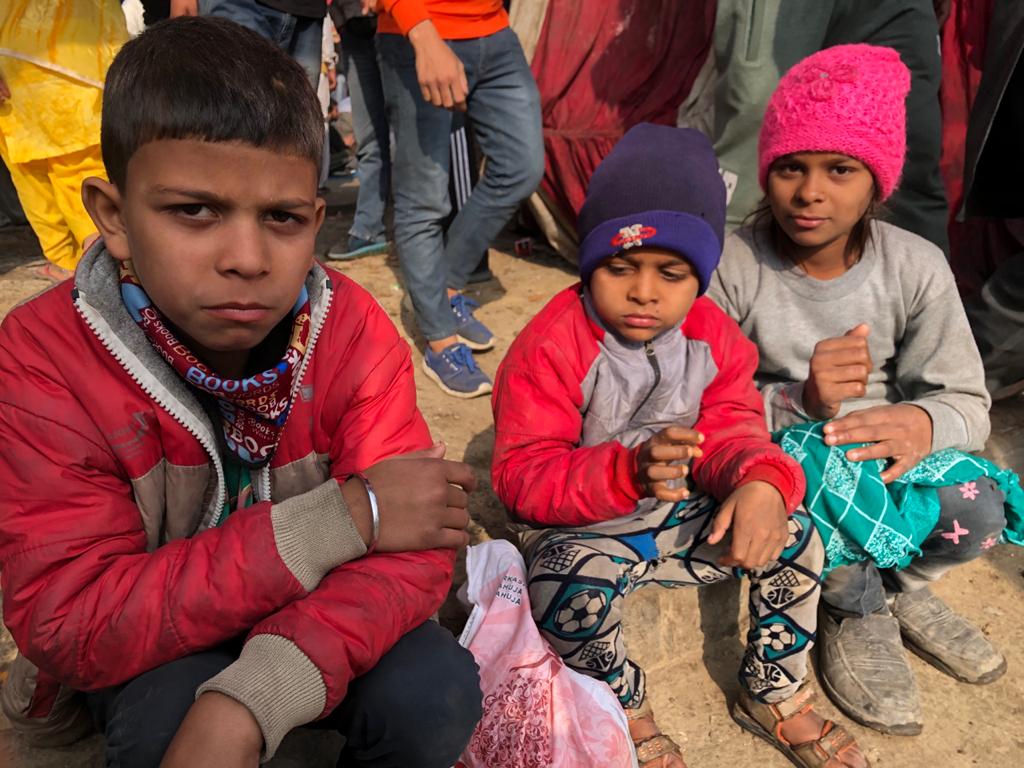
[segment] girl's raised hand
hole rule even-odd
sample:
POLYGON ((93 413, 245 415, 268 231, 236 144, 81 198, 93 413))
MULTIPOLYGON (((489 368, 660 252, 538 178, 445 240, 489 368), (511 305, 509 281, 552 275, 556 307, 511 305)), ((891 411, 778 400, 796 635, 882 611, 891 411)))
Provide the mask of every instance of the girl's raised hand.
POLYGON ((826 445, 844 445, 852 443, 875 443, 864 447, 852 449, 845 453, 850 461, 863 461, 875 459, 894 459, 881 476, 883 482, 890 483, 908 471, 931 452, 932 436, 932 421, 926 410, 915 405, 901 403, 870 408, 855 412, 828 424, 824 428, 826 445))
POLYGON ((873 367, 868 346, 869 326, 861 323, 840 337, 824 339, 817 343, 811 357, 808 376, 803 390, 803 406, 806 413, 815 419, 822 420, 833 418, 838 412, 843 400, 861 397, 866 393, 869 375, 873 367))

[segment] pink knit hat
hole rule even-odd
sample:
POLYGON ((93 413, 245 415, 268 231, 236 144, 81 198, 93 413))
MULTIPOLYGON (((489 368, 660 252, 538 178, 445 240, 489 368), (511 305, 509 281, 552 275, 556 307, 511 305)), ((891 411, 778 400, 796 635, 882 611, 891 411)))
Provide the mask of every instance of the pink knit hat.
POLYGON ((861 44, 833 46, 801 60, 783 76, 767 106, 759 140, 759 178, 762 188, 766 190, 769 167, 778 157, 797 152, 836 152, 858 159, 870 169, 876 179, 881 200, 887 199, 895 189, 902 173, 906 143, 905 120, 905 100, 910 88, 910 74, 897 52, 891 48, 861 44))

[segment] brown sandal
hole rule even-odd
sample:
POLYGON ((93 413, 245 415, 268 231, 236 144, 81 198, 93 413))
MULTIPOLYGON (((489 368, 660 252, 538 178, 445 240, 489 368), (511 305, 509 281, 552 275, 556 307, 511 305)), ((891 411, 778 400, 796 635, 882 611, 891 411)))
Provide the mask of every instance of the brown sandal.
POLYGON ((651 704, 646 700, 638 709, 624 709, 630 729, 630 734, 640 768, 664 768, 666 764, 664 760, 654 764, 656 760, 674 755, 679 757, 679 762, 685 767, 680 747, 669 737, 661 732, 655 721, 651 704), (633 724, 647 720, 654 732, 649 736, 637 738, 633 736, 633 724))
MULTIPOLYGON (((741 727, 767 741, 783 753, 793 764, 802 768, 825 768, 835 759, 841 766, 849 765, 842 758, 852 748, 858 748, 854 737, 841 725, 826 719, 818 737, 813 740, 795 744, 786 739, 781 732, 783 723, 812 709, 816 695, 812 688, 804 687, 788 700, 775 703, 764 703, 753 700, 746 692, 742 692, 731 710, 732 717, 741 727)), ((870 768, 866 755, 862 754, 865 768, 870 768)))

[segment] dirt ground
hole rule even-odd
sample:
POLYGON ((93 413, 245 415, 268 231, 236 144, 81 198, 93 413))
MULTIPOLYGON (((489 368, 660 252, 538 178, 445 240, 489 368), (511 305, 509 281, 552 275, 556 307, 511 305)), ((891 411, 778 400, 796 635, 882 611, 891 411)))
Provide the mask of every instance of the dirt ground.
MULTIPOLYGON (((647 668, 650 694, 663 729, 682 745, 690 767, 727 768, 744 765, 780 768, 789 764, 782 756, 734 725, 726 710, 737 689, 736 674, 741 652, 738 628, 747 622, 740 585, 727 584, 698 590, 643 590, 627 600, 626 619, 631 652, 647 668)), ((919 738, 889 737, 858 727, 852 728, 875 766, 1019 766, 1024 757, 1024 552, 1003 545, 940 582, 935 591, 981 627, 1006 653, 1010 670, 1000 681, 981 687, 959 684, 913 656, 911 662, 923 694, 926 727, 919 738)), ((441 393, 420 371, 422 340, 415 336, 410 318, 401 306, 403 291, 394 257, 376 256, 341 267, 375 295, 413 345, 420 406, 436 437, 447 442, 449 456, 472 464, 482 487, 471 499, 474 542, 505 536, 503 510, 490 488, 489 471, 493 433, 489 400, 458 401, 441 393)), ((496 350, 477 356, 482 367, 492 376, 514 336, 556 291, 576 280, 570 266, 556 257, 538 253, 527 259, 511 256, 509 238, 490 254, 495 279, 472 287, 470 293, 484 305, 478 316, 500 336, 496 350)), ((48 286, 30 274, 30 263, 40 257, 32 235, 27 228, 0 230, 0 318, 15 304, 48 286)), ((99 736, 69 748, 57 750, 31 749, 20 743, 0 717, 0 768, 55 768, 103 765, 99 736)), ((1021 470, 1024 457, 1024 399, 995 407, 993 454, 1021 470)), ((329 736, 305 734, 290 737, 271 766, 301 768, 331 765, 338 744, 329 736)), ((343 237, 351 213, 349 192, 342 192, 318 242, 324 246, 343 237)), ((442 612, 443 623, 457 629, 465 616, 452 599, 442 612)))

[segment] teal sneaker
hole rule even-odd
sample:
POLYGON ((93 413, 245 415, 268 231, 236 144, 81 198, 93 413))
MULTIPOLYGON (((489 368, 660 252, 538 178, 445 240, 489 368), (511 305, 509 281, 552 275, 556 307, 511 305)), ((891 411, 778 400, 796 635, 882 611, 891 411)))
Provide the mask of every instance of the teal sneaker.
POLYGON ((389 244, 386 240, 382 241, 370 241, 350 235, 346 247, 336 246, 328 250, 325 256, 328 260, 341 261, 349 261, 372 255, 387 253, 389 249, 389 244))

